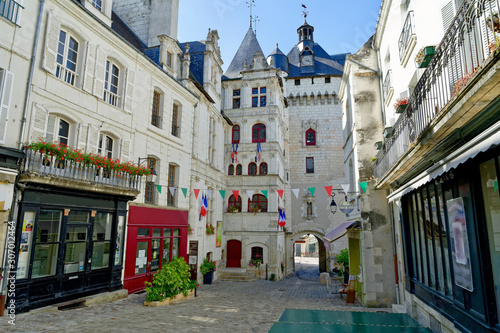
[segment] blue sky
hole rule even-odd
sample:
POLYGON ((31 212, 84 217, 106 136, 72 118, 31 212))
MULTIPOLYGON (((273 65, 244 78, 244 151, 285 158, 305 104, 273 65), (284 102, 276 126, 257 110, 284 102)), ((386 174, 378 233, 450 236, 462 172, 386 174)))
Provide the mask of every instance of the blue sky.
MULTIPOLYGON (((333 54, 357 51, 374 32, 380 7, 381 0, 358 0, 354 1, 338 0, 255 0, 253 15, 258 16, 257 29, 257 38, 266 56, 273 51, 277 42, 282 51, 286 54, 298 41, 296 30, 303 22, 301 3, 306 5, 309 12, 306 20, 315 28, 314 35, 314 40, 322 46, 328 53, 333 54)), ((209 28, 218 30, 220 38, 219 44, 224 62, 223 69, 227 69, 249 27, 249 9, 246 3, 251 0, 180 0, 178 41, 182 42, 205 39, 209 28)))

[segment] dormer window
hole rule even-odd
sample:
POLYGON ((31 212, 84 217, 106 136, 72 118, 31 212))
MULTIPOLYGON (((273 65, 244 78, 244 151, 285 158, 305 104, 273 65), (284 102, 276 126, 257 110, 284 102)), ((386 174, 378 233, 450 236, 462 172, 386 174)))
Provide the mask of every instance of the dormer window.
POLYGON ((167 66, 170 68, 172 68, 172 53, 168 52, 167 53, 167 66))

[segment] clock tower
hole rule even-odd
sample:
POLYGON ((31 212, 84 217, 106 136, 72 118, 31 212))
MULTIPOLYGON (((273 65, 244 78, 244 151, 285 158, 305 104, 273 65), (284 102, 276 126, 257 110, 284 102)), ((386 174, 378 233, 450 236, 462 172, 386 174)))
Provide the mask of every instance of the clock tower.
POLYGON ((313 37, 314 27, 308 24, 305 20, 304 24, 297 29, 298 37, 299 39, 298 48, 300 52, 299 56, 300 72, 314 72, 314 57, 315 57, 313 49, 314 42, 313 37))

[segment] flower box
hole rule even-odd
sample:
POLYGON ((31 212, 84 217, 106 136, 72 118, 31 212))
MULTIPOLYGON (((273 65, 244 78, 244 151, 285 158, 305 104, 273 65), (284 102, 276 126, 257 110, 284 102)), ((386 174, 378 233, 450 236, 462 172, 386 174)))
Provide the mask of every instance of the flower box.
POLYGON ((155 307, 167 305, 174 304, 188 300, 194 298, 195 292, 193 288, 185 297, 182 293, 177 295, 172 299, 168 298, 162 301, 154 301, 150 302, 144 301, 144 305, 146 306, 155 307))
POLYGON ((402 105, 398 105, 398 107, 396 109, 396 113, 401 114, 399 113, 403 113, 406 109, 408 105, 409 104, 400 104, 402 105))
POLYGON ((385 138, 387 138, 391 136, 393 132, 393 127, 385 127, 383 134, 385 138))
POLYGON ((435 51, 435 46, 426 46, 421 49, 418 53, 415 59, 415 60, 417 64, 418 68, 426 68, 429 64, 436 52, 435 51))

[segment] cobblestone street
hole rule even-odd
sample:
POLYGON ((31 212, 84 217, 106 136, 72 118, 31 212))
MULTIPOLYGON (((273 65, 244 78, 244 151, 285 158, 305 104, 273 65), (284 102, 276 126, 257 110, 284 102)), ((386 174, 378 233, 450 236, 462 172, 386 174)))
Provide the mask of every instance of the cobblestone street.
POLYGON ((341 300, 338 294, 332 294, 333 290, 338 290, 338 285, 334 284, 330 286, 320 285, 317 281, 305 280, 294 277, 289 277, 277 282, 259 280, 255 282, 217 282, 212 285, 201 285, 198 291, 198 297, 178 304, 154 308, 143 306, 145 294, 131 294, 128 298, 110 303, 69 310, 19 314, 16 318, 15 326, 8 325, 6 316, 0 319, 0 331, 35 332, 140 332, 146 330, 152 332, 267 332, 280 317, 285 309, 309 309, 363 311, 384 311, 388 309, 365 309, 356 304, 346 305, 345 300, 341 300))

